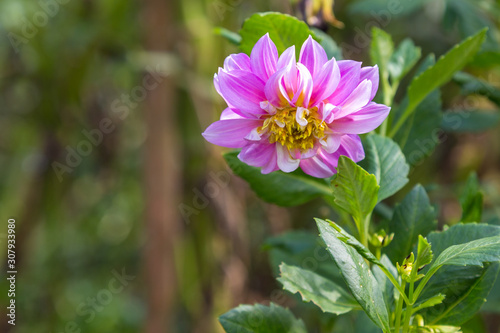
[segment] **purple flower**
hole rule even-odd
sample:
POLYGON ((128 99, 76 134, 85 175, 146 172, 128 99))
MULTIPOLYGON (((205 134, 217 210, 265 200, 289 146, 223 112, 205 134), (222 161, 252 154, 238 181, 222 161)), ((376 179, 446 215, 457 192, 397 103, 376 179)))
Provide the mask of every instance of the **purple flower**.
POLYGON ((302 46, 298 63, 296 59, 294 45, 278 56, 278 50, 267 33, 255 45, 249 57, 243 53, 229 55, 213 79, 217 91, 224 99, 228 106, 222 113, 220 120, 210 125, 203 134, 206 140, 214 144, 230 148, 241 148, 238 158, 251 166, 260 167, 264 174, 280 169, 285 172, 292 172, 299 167, 306 173, 315 177, 325 178, 335 174, 339 156, 344 155, 357 162, 364 158, 364 151, 358 134, 370 132, 379 126, 387 116, 391 108, 372 102, 378 88, 379 76, 377 67, 362 67, 360 62, 348 60, 343 61, 329 60, 323 48, 309 36, 302 46))

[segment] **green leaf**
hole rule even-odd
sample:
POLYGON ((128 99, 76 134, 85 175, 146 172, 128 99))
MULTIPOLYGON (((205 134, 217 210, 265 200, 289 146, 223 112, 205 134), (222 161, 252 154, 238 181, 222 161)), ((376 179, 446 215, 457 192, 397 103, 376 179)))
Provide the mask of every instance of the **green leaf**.
POLYGON ((332 38, 331 36, 321 30, 316 28, 312 28, 311 30, 312 30, 316 37, 320 39, 320 44, 325 50, 328 57, 328 59, 334 58, 338 61, 343 59, 342 54, 342 50, 332 38))
POLYGON ((426 291, 426 294, 436 291, 440 285, 439 291, 446 295, 445 301, 431 309, 427 309, 421 314, 425 314, 426 320, 432 324, 441 324, 460 325, 470 319, 481 307, 485 302, 488 295, 497 277, 499 268, 498 263, 493 264, 486 264, 486 268, 467 266, 467 268, 454 266, 446 266, 440 269, 439 273, 445 273, 433 278, 434 279, 445 277, 439 284, 435 284, 431 286, 432 290, 426 291), (450 267, 460 269, 446 269, 450 267))
POLYGON ((391 131, 390 136, 393 137, 394 135, 408 118, 415 110, 418 105, 434 90, 440 87, 451 79, 454 73, 462 69, 472 58, 479 50, 485 38, 487 29, 483 29, 475 35, 468 38, 440 58, 435 65, 431 67, 412 81, 408 89, 409 102, 408 106, 391 131))
POLYGON ((373 322, 384 331, 390 331, 388 314, 381 288, 362 256, 357 252, 355 248, 346 244, 338 238, 340 234, 326 221, 319 219, 315 219, 319 228, 321 236, 325 242, 328 250, 332 256, 340 270, 345 281, 352 294, 373 322))
MULTIPOLYGON (((443 116, 441 109, 442 105, 441 98, 441 93, 438 89, 428 95, 419 105, 416 109, 411 122, 408 136, 404 142, 402 149, 406 157, 409 164, 413 166, 418 165, 422 160, 431 155, 437 145, 442 142, 441 131, 440 127, 443 116)), ((402 142, 402 135, 397 135, 393 138, 398 142, 402 142)))
POLYGON ((486 97, 499 106, 500 106, 500 89, 499 89, 486 81, 473 76, 467 73, 461 72, 457 72, 453 77, 454 81, 458 83, 461 87, 463 95, 478 94, 486 97))
POLYGON ((376 27, 373 27, 371 33, 372 31, 372 38, 370 50, 370 55, 372 63, 378 65, 380 71, 380 75, 383 77, 388 78, 389 74, 389 70, 388 69, 390 60, 394 50, 394 46, 392 38, 389 34, 382 30, 376 27))
POLYGON ((383 266, 377 258, 362 244, 354 237, 348 233, 338 225, 334 221, 326 220, 334 230, 333 233, 338 236, 336 237, 340 240, 346 244, 354 248, 362 257, 378 266, 383 266))
POLYGON ((292 293, 300 293, 304 302, 312 302, 322 309, 322 311, 339 315, 359 308, 359 305, 353 297, 345 290, 333 282, 313 272, 294 266, 290 266, 283 263, 280 265, 281 277, 277 280, 283 284, 284 289, 292 293))
POLYGON ((482 267, 484 262, 494 262, 500 260, 500 236, 493 236, 476 240, 463 244, 451 246, 442 252, 432 265, 429 270, 442 265, 455 265, 460 266, 473 265, 482 267))
POLYGON ((465 323, 461 325, 461 329, 466 333, 488 333, 488 329, 486 326, 485 320, 483 316, 479 313, 475 315, 475 316, 465 323))
MULTIPOLYGON (((423 159, 431 154, 440 139, 436 133, 439 133, 440 123, 442 118, 441 105, 441 94, 438 88, 432 92, 420 103, 411 117, 394 136, 394 140, 399 143, 409 165, 416 165, 423 159)), ((418 68, 416 75, 417 76, 435 64, 435 56, 431 54, 425 58, 418 68)), ((403 102, 398 106, 394 112, 395 119, 398 120, 406 109, 408 105, 408 96, 405 96, 403 102)))
POLYGON ((219 321, 227 333, 307 333, 303 320, 298 319, 287 309, 271 303, 270 306, 266 306, 258 304, 254 305, 241 305, 235 308, 219 317, 219 321))
POLYGON ((462 333, 462 331, 460 327, 441 325, 425 325, 427 326, 419 327, 410 327, 410 333, 462 333))
MULTIPOLYGON (((379 266, 375 265, 372 269, 374 275, 382 291, 388 312, 394 311, 396 295, 399 295, 399 293, 379 266)), ((387 268, 390 274, 397 280, 398 274, 396 267, 392 263, 388 257, 385 254, 381 256, 380 263, 387 268)))
POLYGON ((470 222, 480 222, 482 214, 483 206, 483 194, 481 190, 478 178, 476 173, 472 172, 469 176, 467 182, 463 191, 460 197, 460 201, 462 208, 462 215, 461 222, 465 223, 470 222))
MULTIPOLYGON (((383 255, 382 258, 382 262, 369 251, 365 246, 335 223, 328 220, 315 219, 319 225, 319 223, 329 223, 332 228, 330 231, 339 240, 352 249, 353 249, 363 258, 375 265, 373 272, 375 278, 379 284, 380 289, 383 294, 388 314, 392 309, 394 304, 393 300, 396 293, 395 289, 397 289, 397 293, 403 296, 408 303, 409 301, 404 294, 404 290, 402 290, 396 278, 398 274, 396 267, 391 263, 387 256, 383 255)), ((332 251, 328 246, 328 251, 332 251)))
POLYGON ((411 83, 408 90, 409 98, 409 105, 408 109, 413 109, 432 91, 446 83, 452 78, 453 74, 463 68, 477 52, 484 41, 487 29, 483 29, 475 35, 468 38, 448 52, 438 60, 436 64, 414 79, 411 83))
POLYGON ((484 44, 482 49, 498 49, 498 43, 494 34, 495 29, 495 25, 485 14, 484 9, 479 6, 476 0, 448 0, 446 6, 445 17, 444 22, 448 27, 450 29, 457 27, 461 37, 464 38, 473 34, 484 27, 488 27, 488 30, 484 44))
POLYGON ((316 233, 301 231, 290 231, 267 239, 262 249, 269 251, 270 264, 275 276, 279 276, 279 266, 282 262, 288 265, 298 266, 313 271, 318 274, 335 282, 340 285, 345 285, 337 268, 325 248, 325 245, 321 238, 316 233))
POLYGON ((388 69, 390 76, 393 81, 400 81, 411 69, 417 62, 421 56, 421 47, 416 47, 411 39, 406 38, 399 44, 397 48, 392 55, 388 64, 388 69))
MULTIPOLYGON (((421 313, 428 323, 460 325, 470 319, 480 308, 484 303, 494 283, 498 270, 498 264, 491 264, 484 268, 477 266, 444 266, 437 271, 426 286, 421 296, 424 299, 441 292, 446 297, 443 303, 431 309, 424 309, 421 313)), ((456 225, 443 232, 432 232, 427 237, 432 246, 435 257, 439 256, 446 249, 454 245, 461 244, 491 236, 500 236, 500 227, 484 224, 469 223, 456 225)), ((421 272, 427 272, 430 267, 428 266, 421 272)))
POLYGON ((433 254, 431 249, 431 245, 429 243, 425 238, 420 235, 418 237, 418 253, 416 261, 416 266, 420 269, 426 265, 430 264, 431 263, 433 258, 433 254))
POLYGON ((336 178, 332 181, 334 201, 340 207, 347 212, 352 215, 357 224, 363 223, 364 218, 371 213, 377 202, 377 195, 379 187, 375 176, 369 173, 345 156, 340 156, 338 163, 338 172, 336 178))
POLYGON ((363 142, 366 158, 359 163, 364 169, 370 173, 375 175, 380 188, 378 195, 378 201, 381 201, 397 192, 408 182, 407 176, 409 171, 409 167, 402 152, 397 144, 389 138, 374 134, 369 134, 363 142))
POLYGON ((498 126, 500 122, 500 112, 489 110, 449 110, 444 115, 441 124, 442 129, 449 132, 473 132, 473 133, 486 131, 494 128, 498 126))
POLYGON ((413 309, 412 313, 415 313, 422 309, 426 308, 433 307, 436 305, 441 304, 446 297, 445 295, 441 294, 437 294, 427 299, 422 302, 420 302, 416 303, 414 308, 413 309))
POLYGON ((440 232, 431 232, 427 237, 428 241, 432 244, 432 249, 434 253, 434 257, 437 258, 443 252, 450 247, 456 245, 462 245, 469 242, 478 240, 493 236, 500 236, 500 226, 497 226, 479 223, 460 224, 451 227, 444 231, 440 232))
POLYGON ((255 43, 267 32, 275 44, 280 54, 292 45, 296 45, 296 53, 300 52, 300 47, 310 34, 316 40, 314 33, 308 28, 307 24, 292 16, 275 12, 268 12, 264 13, 257 13, 253 15, 244 22, 242 28, 239 33, 242 38, 240 46, 241 50, 245 53, 250 54, 255 43))
MULTIPOLYGON (((392 289, 386 287, 388 278, 390 283, 397 288, 400 294, 404 294, 404 292, 399 285, 399 283, 395 277, 398 276, 397 270, 384 254, 382 257, 387 263, 389 261, 389 265, 384 264, 368 250, 365 246, 335 223, 326 219, 326 221, 334 229, 330 231, 342 242, 356 251, 363 258, 377 266, 381 272, 385 275, 387 279, 383 279, 379 276, 374 275, 377 281, 384 283, 381 289, 384 292, 392 289)), ((389 295, 384 295, 385 300, 389 295)), ((409 302, 407 298, 403 295, 406 301, 409 302)), ((387 304, 392 305, 392 303, 386 303, 387 304)), ((386 308, 390 309, 390 305, 386 308)), ((316 219, 317 223, 318 219, 316 219)))
POLYGON ((214 33, 226 39, 230 42, 235 45, 240 45, 241 41, 241 37, 239 34, 222 27, 215 27, 213 31, 214 31, 214 33))
POLYGON ((386 0, 360 0, 351 3, 348 10, 353 14, 362 14, 369 15, 375 19, 379 24, 387 24, 393 14, 396 17, 406 15, 422 7, 423 4, 431 0, 419 0, 407 1, 389 2, 386 0))
POLYGON ((284 173, 279 171, 268 174, 262 174, 259 168, 250 166, 242 162, 237 158, 238 152, 230 152, 223 155, 226 161, 234 173, 247 181, 259 197, 268 202, 283 206, 292 206, 299 205, 321 196, 332 197, 331 189, 324 180, 308 176, 298 170, 293 173, 284 173))
POLYGON ((389 230, 395 234, 393 241, 386 247, 385 252, 393 262, 401 262, 410 253, 417 242, 419 235, 427 235, 430 231, 434 230, 437 224, 435 217, 434 209, 430 204, 429 199, 425 190, 421 185, 416 185, 407 195, 400 204, 395 207, 393 217, 389 223, 389 230))
POLYGON ((486 302, 482 307, 481 310, 487 312, 489 312, 500 313, 500 277, 499 279, 497 275, 497 278, 490 291, 486 302))
POLYGON ((338 332, 349 333, 380 333, 381 331, 365 313, 364 311, 358 311, 349 313, 349 315, 339 316, 335 319, 333 329, 329 329, 325 332, 332 332, 340 333, 338 332))
POLYGON ((500 65, 500 52, 498 51, 482 51, 477 54, 473 60, 470 65, 473 66, 481 68, 487 68, 496 67, 500 65))

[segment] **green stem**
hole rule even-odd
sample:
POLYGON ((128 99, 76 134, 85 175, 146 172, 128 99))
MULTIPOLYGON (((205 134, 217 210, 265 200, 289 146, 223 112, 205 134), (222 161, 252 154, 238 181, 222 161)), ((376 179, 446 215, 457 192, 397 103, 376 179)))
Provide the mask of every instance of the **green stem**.
MULTIPOLYGON (((397 84, 396 82, 392 88, 390 85, 388 79, 388 75, 383 75, 382 78, 383 99, 383 103, 388 106, 392 106, 392 100, 397 89, 398 82, 397 84)), ((385 136, 387 132, 388 122, 389 117, 387 117, 382 124, 380 128, 380 135, 385 136)))
POLYGON ((412 268, 410 276, 410 280, 409 293, 408 297, 410 301, 406 309, 404 321, 404 325, 403 330, 404 333, 408 333, 409 331, 410 322, 413 312, 413 306, 417 298, 415 297, 414 299, 414 286, 415 282, 418 272, 418 268, 420 265, 418 257, 412 268))
MULTIPOLYGON (((413 308, 414 300, 413 298, 414 294, 413 295, 414 289, 414 283, 413 278, 410 283, 409 292, 409 297, 410 303, 407 307, 405 313, 404 323, 403 330, 404 333, 407 333, 409 328, 413 308)), ((414 268, 415 272, 418 269, 414 268)))
POLYGON ((436 266, 429 270, 423 279, 418 286, 418 287, 415 292, 414 298, 417 299, 427 283, 432 276, 436 273, 438 269, 442 267, 443 266, 436 266))
POLYGON ((417 105, 413 104, 411 104, 404 112, 402 116, 399 118, 397 122, 391 130, 388 136, 391 138, 395 136, 395 135, 404 123, 413 112, 418 104, 417 105))
POLYGON ((409 304, 410 302, 405 293, 405 291, 402 287, 394 277, 387 269, 385 266, 378 265, 383 272, 389 279, 390 281, 399 292, 401 297, 402 297, 406 304, 409 304))
POLYGON ((401 135, 399 141, 399 146, 400 146, 402 150, 405 146, 409 137, 415 117, 415 114, 417 113, 414 112, 411 117, 411 118, 407 120, 407 125, 404 131, 404 134, 401 135))
POLYGON ((375 251, 377 252, 375 254, 377 259, 380 260, 381 256, 381 247, 377 247, 375 251))
POLYGON ((386 118, 383 122, 380 128, 380 135, 382 136, 386 136, 387 130, 387 126, 389 117, 386 117, 386 118))
MULTIPOLYGON (((424 304, 420 304, 420 305, 412 309, 412 314, 414 314, 421 310, 422 309, 428 307, 424 304)), ((420 325, 418 326, 422 326, 424 325, 420 325)))
MULTIPOLYGON (((400 295, 396 309, 395 316, 395 322, 394 331, 395 333, 399 333, 403 304, 403 297, 400 295)), ((402 280, 401 284, 401 288, 404 292, 406 286, 406 282, 402 280)))
POLYGON ((371 213, 367 215, 363 221, 360 221, 359 226, 360 241, 367 249, 368 247, 368 242, 369 226, 371 218, 371 213))

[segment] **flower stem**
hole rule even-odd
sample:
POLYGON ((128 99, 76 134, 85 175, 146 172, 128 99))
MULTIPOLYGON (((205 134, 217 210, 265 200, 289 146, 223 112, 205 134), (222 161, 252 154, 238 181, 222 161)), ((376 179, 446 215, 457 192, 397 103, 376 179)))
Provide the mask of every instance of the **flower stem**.
MULTIPOLYGON (((390 106, 392 98, 391 97, 389 92, 391 89, 387 80, 388 79, 384 79, 382 80, 383 94, 383 103, 388 106, 390 106)), ((380 135, 385 136, 386 136, 389 116, 383 122, 380 128, 380 135)))
POLYGON ((415 292, 415 296, 414 294, 415 299, 419 299, 418 298, 420 294, 423 290, 429 280, 436 272, 436 271, 442 267, 442 265, 438 266, 436 266, 431 268, 427 273, 423 279, 420 283, 418 287, 415 292))
MULTIPOLYGON (((395 315, 395 327, 394 331, 395 333, 399 333, 403 304, 403 298, 401 294, 397 304, 395 315)), ((401 284, 401 288, 404 292, 406 286, 406 282, 402 280, 401 284)))
POLYGON ((406 333, 408 332, 412 313, 414 300, 413 301, 414 281, 412 281, 411 283, 410 281, 409 293, 408 297, 409 295, 410 304, 408 304, 405 313, 403 332, 406 333))
POLYGON ((381 247, 377 247, 375 251, 376 251, 375 256, 376 254, 376 258, 380 260, 381 256, 381 247))
MULTIPOLYGON (((387 75, 384 75, 382 78, 383 101, 383 105, 384 104, 390 107, 392 104, 394 96, 399 84, 399 82, 394 82, 393 86, 390 85, 387 75)), ((383 122, 380 128, 380 135, 385 136, 387 135, 387 130, 389 119, 389 115, 383 122)))
POLYGON ((405 314, 404 322, 403 331, 405 333, 409 332, 409 327, 411 318, 413 311, 413 305, 415 304, 416 298, 414 294, 414 286, 417 274, 418 274, 419 261, 417 257, 417 260, 414 265, 411 272, 410 277, 410 281, 409 292, 408 297, 410 302, 407 306, 405 314))
POLYGON ((402 287, 394 277, 387 269, 386 267, 382 265, 383 266, 379 266, 383 273, 387 276, 390 281, 399 292, 400 294, 400 298, 401 296, 406 304, 407 304, 411 303, 405 294, 405 290, 402 287))

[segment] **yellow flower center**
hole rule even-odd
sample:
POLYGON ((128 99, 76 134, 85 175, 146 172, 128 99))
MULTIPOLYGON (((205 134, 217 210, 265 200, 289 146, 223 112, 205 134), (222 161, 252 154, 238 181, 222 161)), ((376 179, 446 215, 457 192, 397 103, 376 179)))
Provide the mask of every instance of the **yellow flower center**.
POLYGON ((316 141, 324 137, 324 131, 327 127, 326 123, 319 117, 317 106, 310 109, 291 107, 286 108, 277 109, 275 114, 266 119, 262 127, 257 130, 260 132, 269 132, 269 142, 273 143, 277 142, 291 150, 298 149, 302 151, 306 151, 314 147, 316 141))

